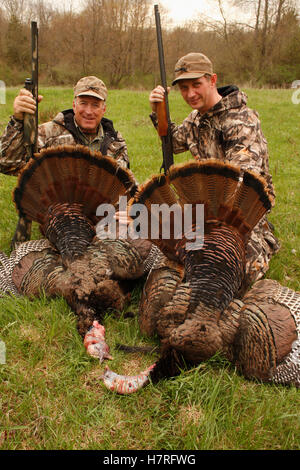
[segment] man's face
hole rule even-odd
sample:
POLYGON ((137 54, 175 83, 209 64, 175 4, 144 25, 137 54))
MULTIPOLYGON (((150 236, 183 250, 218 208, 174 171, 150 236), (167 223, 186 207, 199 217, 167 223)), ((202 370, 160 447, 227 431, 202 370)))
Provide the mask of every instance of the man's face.
POLYGON ((204 76, 200 78, 195 79, 191 79, 181 80, 178 82, 179 88, 183 98, 192 109, 196 109, 202 114, 209 110, 215 103, 213 102, 216 90, 215 85, 217 76, 213 75, 209 78, 204 76))
POLYGON ((75 116, 75 119, 80 128, 86 133, 96 133, 99 124, 104 114, 106 109, 106 105, 104 101, 95 97, 89 96, 78 96, 73 102, 73 108, 75 116))

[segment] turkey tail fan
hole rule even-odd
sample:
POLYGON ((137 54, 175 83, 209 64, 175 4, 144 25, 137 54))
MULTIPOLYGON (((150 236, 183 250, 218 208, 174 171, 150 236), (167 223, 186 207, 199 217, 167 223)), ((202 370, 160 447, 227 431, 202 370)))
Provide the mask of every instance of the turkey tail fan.
POLYGON ((104 156, 99 152, 92 152, 87 147, 80 145, 72 146, 66 145, 44 149, 32 160, 26 165, 19 178, 17 187, 14 191, 13 196, 16 207, 20 215, 25 215, 30 219, 42 224, 47 213, 48 208, 54 204, 61 203, 78 204, 82 205, 83 213, 95 223, 100 219, 96 217, 97 207, 102 203, 117 204, 120 195, 132 196, 136 189, 134 177, 130 171, 119 166, 116 160, 108 156, 104 156))
POLYGON ((169 176, 170 182, 175 188, 182 204, 207 204, 212 217, 219 217, 223 207, 232 207, 233 198, 239 181, 240 171, 238 167, 214 159, 210 159, 205 161, 194 161, 177 165, 171 167, 169 176))
POLYGON ((176 189, 182 204, 190 203, 194 204, 204 203, 206 208, 206 220, 212 217, 217 219, 237 228, 242 235, 248 235, 253 228, 267 211, 271 209, 273 200, 269 193, 265 180, 257 173, 250 171, 244 171, 239 167, 228 162, 222 162, 214 159, 210 159, 203 162, 192 162, 171 167, 169 176, 170 182, 176 189))
POLYGON ((98 152, 91 152, 87 147, 77 145, 75 146, 62 146, 45 149, 26 165, 19 178, 18 185, 14 192, 14 201, 20 216, 24 216, 39 223, 42 232, 58 250, 63 258, 64 262, 81 256, 95 235, 95 224, 102 218, 97 216, 97 209, 99 205, 107 203, 115 205, 122 195, 132 197, 136 188, 134 178, 130 171, 122 168, 118 164, 113 158, 105 156, 98 152))
POLYGON ((171 205, 177 203, 177 199, 176 195, 168 183, 168 178, 164 175, 155 175, 144 183, 140 185, 135 195, 134 199, 134 203, 144 204, 147 208, 151 209, 151 204, 161 204, 165 203, 171 205))
POLYGON ((227 224, 237 228, 242 236, 248 236, 251 231, 263 216, 266 212, 270 210, 273 204, 273 196, 271 196, 264 178, 254 171, 244 170, 238 166, 225 161, 224 162, 213 159, 209 159, 201 162, 197 161, 182 164, 171 167, 169 175, 170 184, 174 186, 178 195, 180 204, 199 204, 203 203, 205 206, 205 218, 207 222, 211 218, 226 222, 227 224))
MULTIPOLYGON (((184 227, 185 235, 192 238, 197 226, 197 220, 195 220, 195 205, 204 204, 205 219, 220 219, 223 214, 231 213, 235 192, 239 182, 240 168, 213 159, 202 162, 194 161, 171 166, 167 177, 163 175, 155 176, 138 189, 134 201, 147 206, 150 226, 150 213, 152 204, 166 204, 174 209, 170 214, 177 223, 171 223, 169 239, 162 237, 163 229, 161 219, 159 221, 159 241, 150 235, 151 240, 171 259, 177 259, 176 253, 179 239, 185 242, 182 235, 185 205, 189 204, 193 206, 191 221, 184 227)), ((151 226, 152 228, 154 215, 152 210, 151 217, 151 226)))
MULTIPOLYGON (((155 244, 171 259, 177 259, 174 255, 176 251, 176 245, 178 241, 176 231, 176 223, 179 219, 181 221, 183 213, 176 194, 169 184, 166 175, 155 175, 139 187, 134 197, 129 204, 129 215, 134 218, 136 215, 136 210, 140 211, 141 205, 147 209, 147 214, 142 210, 143 227, 145 231, 142 236, 151 240, 155 244), (164 212, 169 214, 170 218, 170 223, 164 224, 162 218, 162 210, 168 209, 164 212)), ((137 224, 139 220, 133 222, 137 224)))
POLYGON ((273 198, 269 193, 265 180, 260 176, 258 174, 251 171, 244 171, 243 180, 238 188, 233 208, 238 210, 242 215, 244 219, 244 227, 249 225, 249 230, 252 230, 266 212, 271 209, 273 202, 273 198))

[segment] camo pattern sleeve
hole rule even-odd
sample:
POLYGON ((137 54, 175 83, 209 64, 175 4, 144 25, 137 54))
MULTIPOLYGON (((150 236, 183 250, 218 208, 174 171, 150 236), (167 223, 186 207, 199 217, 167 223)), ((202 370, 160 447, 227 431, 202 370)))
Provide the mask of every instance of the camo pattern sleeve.
POLYGON ((20 169, 24 166, 26 157, 25 152, 23 141, 23 121, 16 120, 12 116, 0 140, 0 172, 5 174, 12 175, 17 175, 20 169))
POLYGON ((246 107, 237 113, 233 109, 228 111, 227 117, 220 122, 221 132, 221 139, 223 142, 224 158, 229 161, 240 166, 243 169, 251 170, 260 174, 267 182, 270 193, 275 197, 275 193, 269 168, 269 159, 267 142, 261 128, 261 125, 256 112, 246 107))

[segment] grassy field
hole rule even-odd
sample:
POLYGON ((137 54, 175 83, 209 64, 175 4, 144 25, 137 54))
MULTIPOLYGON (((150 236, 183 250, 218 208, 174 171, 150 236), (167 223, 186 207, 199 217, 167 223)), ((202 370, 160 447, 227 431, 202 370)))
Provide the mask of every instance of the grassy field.
MULTIPOLYGON (((300 394, 295 388, 262 384, 245 380, 232 366, 218 356, 192 370, 183 371, 180 377, 148 386, 133 396, 117 396, 104 389, 99 379, 103 369, 96 360, 88 357, 76 329, 76 319, 63 299, 23 299, 2 298, 0 302, 0 338, 6 344, 6 364, 0 364, 0 449, 33 449, 164 450, 257 450, 300 449, 300 394)), ((277 195, 276 204, 269 218, 274 225, 282 246, 280 251, 272 260, 267 276, 300 291, 300 224, 299 220, 300 146, 299 120, 300 106, 292 104, 290 90, 246 90, 250 106, 259 112, 263 129, 269 143, 270 167, 277 195)), ((161 164, 161 147, 149 118, 148 92, 122 91, 113 90, 109 94, 106 116, 114 121, 116 127, 127 140, 132 169, 140 183, 158 171, 161 164)), ((132 303, 118 316, 106 315, 107 338, 114 360, 109 364, 116 372, 133 374, 148 366, 155 358, 146 355, 128 354, 115 350, 116 343, 135 344, 154 343, 140 334, 136 316, 130 318, 125 314, 129 310, 137 313, 140 288, 138 284, 132 295, 132 303)), ((11 194, 17 178, 0 175, 0 249, 8 253, 17 218, 11 199, 11 194)), ((70 107, 72 99, 72 89, 55 88, 41 90, 44 99, 40 106, 40 119, 45 122, 60 110, 70 107)), ((171 117, 176 122, 181 122, 189 110, 176 91, 170 94, 171 117)), ((12 102, 17 90, 10 88, 7 92, 7 105, 0 105, 0 131, 3 131, 12 111, 12 102)), ((187 153, 176 157, 176 162, 188 160, 191 156, 187 153)), ((38 228, 34 226, 34 237, 39 238, 38 228)))

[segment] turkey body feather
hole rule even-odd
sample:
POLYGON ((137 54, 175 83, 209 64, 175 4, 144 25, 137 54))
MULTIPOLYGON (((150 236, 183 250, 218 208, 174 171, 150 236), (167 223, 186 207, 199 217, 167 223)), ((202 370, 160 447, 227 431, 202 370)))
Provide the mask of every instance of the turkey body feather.
POLYGON ((240 311, 240 317, 238 330, 234 340, 233 347, 234 361, 247 378, 256 377, 264 381, 270 381, 283 384, 293 384, 300 388, 300 294, 272 280, 266 279, 256 282, 242 300, 243 305, 240 311))

